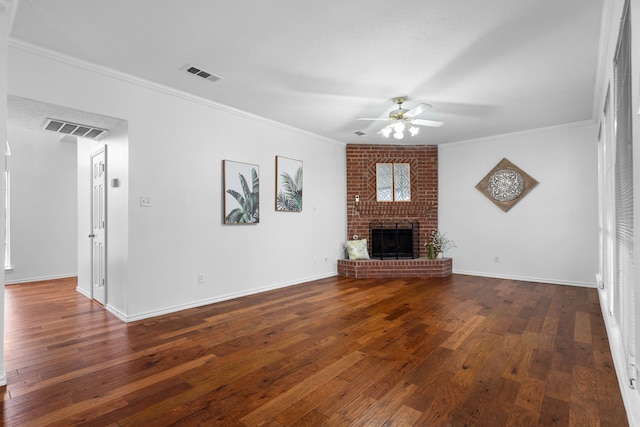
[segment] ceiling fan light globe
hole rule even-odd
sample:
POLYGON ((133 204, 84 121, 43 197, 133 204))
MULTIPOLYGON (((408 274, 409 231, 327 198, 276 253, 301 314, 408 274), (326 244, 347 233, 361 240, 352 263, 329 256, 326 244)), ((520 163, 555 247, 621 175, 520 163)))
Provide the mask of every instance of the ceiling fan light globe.
POLYGON ((417 135, 419 132, 419 128, 414 126, 411 126, 409 129, 409 133, 413 136, 417 135))
POLYGON ((392 130, 391 127, 387 126, 381 132, 384 137, 388 138, 390 135, 392 130))
POLYGON ((400 140, 404 138, 404 135, 402 131, 396 131, 394 134, 394 138, 398 140, 400 140))
POLYGON ((404 131, 405 127, 404 123, 400 122, 398 122, 393 125, 394 132, 401 133, 404 131))

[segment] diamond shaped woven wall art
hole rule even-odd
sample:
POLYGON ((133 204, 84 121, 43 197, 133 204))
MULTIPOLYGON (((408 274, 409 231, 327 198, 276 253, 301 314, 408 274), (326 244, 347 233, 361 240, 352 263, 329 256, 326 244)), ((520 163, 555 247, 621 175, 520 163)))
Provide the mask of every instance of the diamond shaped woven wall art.
POLYGON ((477 189, 504 212, 508 212, 512 207, 526 196, 538 183, 536 180, 507 159, 503 158, 475 187, 477 189))

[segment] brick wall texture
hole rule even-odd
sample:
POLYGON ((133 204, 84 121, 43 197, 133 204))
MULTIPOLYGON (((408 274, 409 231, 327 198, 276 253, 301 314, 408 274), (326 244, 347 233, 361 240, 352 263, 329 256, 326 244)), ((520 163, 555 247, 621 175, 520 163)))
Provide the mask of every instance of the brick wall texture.
POLYGON ((438 219, 437 215, 438 187, 438 146, 409 146, 350 144, 346 146, 347 188, 348 240, 355 235, 369 240, 369 251, 371 251, 369 231, 369 223, 376 220, 388 221, 417 220, 420 226, 420 257, 427 257, 425 245, 432 230, 437 229, 438 219), (405 202, 376 202, 376 163, 410 163, 411 201, 405 202), (359 202, 355 202, 355 195, 359 195, 359 202))

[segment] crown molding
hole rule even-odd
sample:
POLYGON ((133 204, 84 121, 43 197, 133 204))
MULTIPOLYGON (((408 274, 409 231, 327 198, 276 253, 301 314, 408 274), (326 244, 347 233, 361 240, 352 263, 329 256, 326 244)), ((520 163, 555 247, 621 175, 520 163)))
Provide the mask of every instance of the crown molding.
POLYGON ((148 89, 215 109, 281 129, 323 142, 342 147, 346 146, 346 143, 332 139, 279 122, 241 110, 189 93, 107 67, 103 66, 30 43, 9 36, 8 43, 9 47, 88 71, 148 89))
POLYGON ((439 145, 449 147, 461 145, 475 144, 503 139, 512 138, 520 136, 533 135, 553 131, 596 125, 595 120, 584 120, 586 121, 574 122, 555 126, 539 128, 515 132, 495 135, 479 138, 446 143, 439 144, 439 145))

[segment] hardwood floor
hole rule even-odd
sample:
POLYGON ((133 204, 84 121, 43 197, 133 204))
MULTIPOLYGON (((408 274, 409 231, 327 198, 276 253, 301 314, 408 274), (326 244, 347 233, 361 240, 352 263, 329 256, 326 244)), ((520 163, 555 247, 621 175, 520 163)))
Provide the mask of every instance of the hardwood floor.
POLYGON ((414 279, 364 279, 330 278, 129 324, 122 323, 98 305, 75 291, 75 279, 7 286, 6 293, 6 338, 5 353, 8 384, 4 389, 2 418, 5 426, 76 425, 115 426, 347 426, 626 426, 626 419, 595 289, 453 275, 448 278, 414 279))

